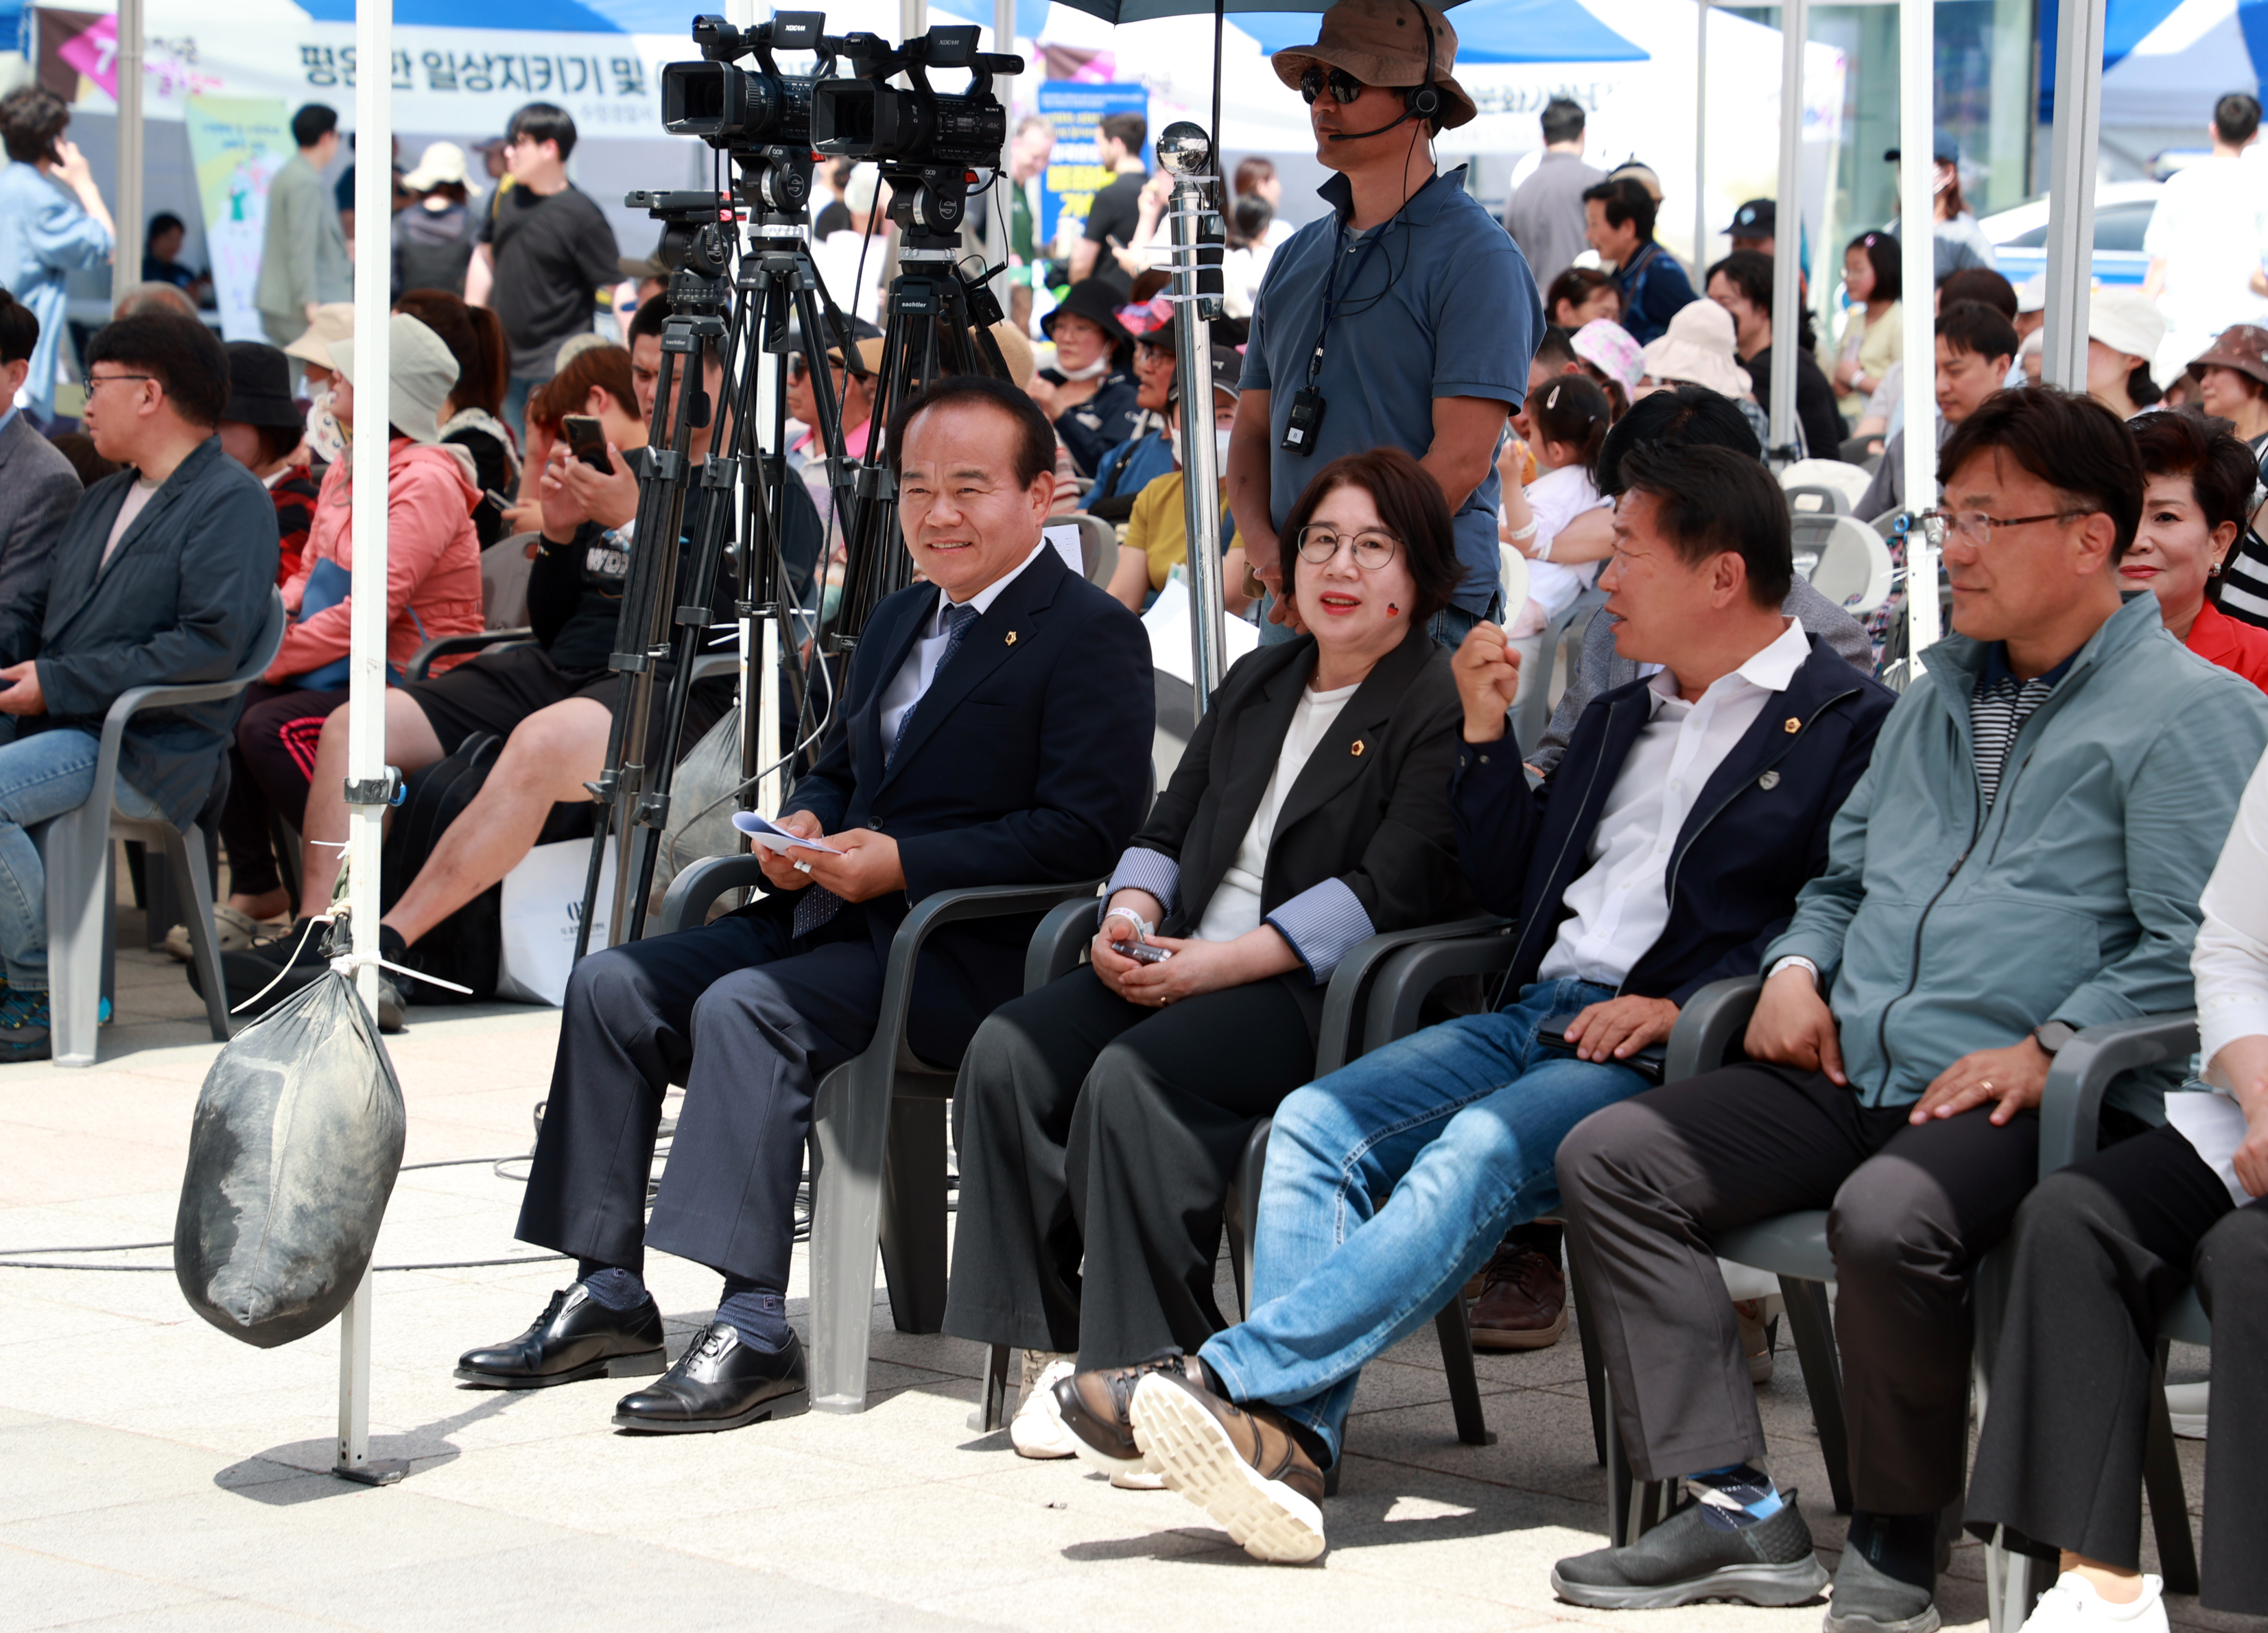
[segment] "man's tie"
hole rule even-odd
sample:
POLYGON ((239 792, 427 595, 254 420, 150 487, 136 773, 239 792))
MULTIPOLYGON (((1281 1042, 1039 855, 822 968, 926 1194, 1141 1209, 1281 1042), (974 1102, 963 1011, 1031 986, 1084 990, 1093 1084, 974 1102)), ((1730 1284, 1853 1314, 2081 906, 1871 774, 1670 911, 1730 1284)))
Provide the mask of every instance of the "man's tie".
MULTIPOLYGON (((981 614, 973 604, 954 605, 947 603, 943 614, 946 624, 946 644, 932 672, 930 685, 904 712, 886 758, 885 769, 889 768, 913 718, 960 647, 968 629, 981 614)), ((831 921, 843 904, 840 896, 814 882, 801 892, 794 912, 792 931, 795 937, 807 936, 831 921)))

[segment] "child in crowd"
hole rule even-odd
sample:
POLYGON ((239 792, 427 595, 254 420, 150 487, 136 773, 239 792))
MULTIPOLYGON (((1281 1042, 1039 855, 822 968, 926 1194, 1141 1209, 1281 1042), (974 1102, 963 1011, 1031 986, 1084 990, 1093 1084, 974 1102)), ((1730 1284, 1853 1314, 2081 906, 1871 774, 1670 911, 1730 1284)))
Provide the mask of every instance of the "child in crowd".
POLYGON ((1592 478, 1592 467, 1610 423, 1610 408, 1603 389, 1586 376, 1565 374, 1551 380, 1522 410, 1527 445, 1539 474, 1522 489, 1506 476, 1499 537, 1529 558, 1528 594, 1524 608, 1507 611, 1506 633, 1515 639, 1537 636, 1596 577, 1596 563, 1571 566, 1551 562, 1551 544, 1557 533, 1577 517, 1604 504, 1592 478))

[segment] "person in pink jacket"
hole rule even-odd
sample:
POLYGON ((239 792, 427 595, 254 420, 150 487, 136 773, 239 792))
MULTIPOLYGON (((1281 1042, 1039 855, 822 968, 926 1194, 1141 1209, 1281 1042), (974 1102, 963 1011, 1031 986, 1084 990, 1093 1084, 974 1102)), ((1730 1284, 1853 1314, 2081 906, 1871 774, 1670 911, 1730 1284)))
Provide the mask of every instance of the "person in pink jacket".
MULTIPOLYGON (((347 701, 353 545, 351 455, 332 464, 322 484, 300 572, 284 585, 283 595, 292 621, 276 661, 248 694, 232 755, 232 781, 220 829, 231 863, 232 894, 215 912, 222 949, 248 946, 264 921, 291 908, 274 849, 274 815, 300 825, 323 721, 347 701)), ((483 629, 480 548, 472 513, 481 499, 467 455, 437 441, 439 410, 457 379, 458 364, 440 338, 418 320, 398 313, 391 318, 387 660, 390 684, 428 640, 483 629)), ((342 424, 354 430, 351 340, 336 343, 334 410, 342 424)))

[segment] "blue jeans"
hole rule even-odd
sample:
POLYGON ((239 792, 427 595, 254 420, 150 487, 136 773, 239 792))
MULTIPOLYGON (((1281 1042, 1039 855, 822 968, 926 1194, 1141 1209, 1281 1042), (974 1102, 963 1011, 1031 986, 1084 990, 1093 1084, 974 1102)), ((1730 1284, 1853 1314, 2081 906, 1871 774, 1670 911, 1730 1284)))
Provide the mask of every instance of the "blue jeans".
MULTIPOLYGON (((1428 632, 1437 643, 1453 652, 1460 646, 1468 632, 1484 618, 1500 622, 1500 597, 1492 600, 1486 614, 1475 614, 1453 604, 1436 614, 1428 625, 1428 632)), ((1263 594, 1256 614, 1262 645, 1285 644, 1300 637, 1289 626, 1271 622, 1269 614, 1276 602, 1271 595, 1263 594)))
POLYGON ((1275 1114, 1262 1195, 1248 1320, 1210 1339, 1199 1354, 1236 1401, 1268 1401, 1323 1438, 1336 1460, 1361 1366, 1432 1319, 1488 1260, 1507 1228, 1552 1210, 1560 1202, 1553 1160, 1563 1137, 1587 1115, 1651 1085, 1638 1072, 1537 1045, 1538 1026, 1614 996, 1603 986, 1565 979, 1528 986, 1507 1010, 1440 1024, 1374 1052, 1285 1099, 1275 1114))
POLYGON ((509 427, 523 449, 527 445, 525 423, 527 406, 534 391, 548 382, 541 379, 513 377, 509 379, 499 418, 509 427))
MULTIPOLYGON (((83 805, 92 791, 99 739, 76 729, 47 730, 0 747, 0 969, 10 986, 43 993, 48 986, 44 863, 28 828, 83 805)), ((115 803, 120 811, 138 819, 157 814, 155 805, 122 777, 116 783, 115 803)))

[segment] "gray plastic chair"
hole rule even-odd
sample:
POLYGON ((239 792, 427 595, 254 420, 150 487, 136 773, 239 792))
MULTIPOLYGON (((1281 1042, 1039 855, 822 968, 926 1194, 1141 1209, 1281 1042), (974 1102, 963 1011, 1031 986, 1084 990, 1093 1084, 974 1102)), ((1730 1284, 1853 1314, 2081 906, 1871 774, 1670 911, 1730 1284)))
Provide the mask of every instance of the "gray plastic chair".
POLYGON ((533 629, 525 626, 493 629, 471 634, 438 637, 425 643, 413 656, 405 668, 405 679, 412 681, 427 679, 432 665, 441 658, 481 652, 492 649, 534 643, 533 629))
POLYGON ((1116 529, 1108 520, 1084 512, 1067 512, 1050 516, 1044 525, 1049 528, 1066 526, 1077 526, 1079 533, 1084 574, 1090 582, 1106 588, 1116 571, 1120 547, 1116 529))
MULTIPOLYGON (((1044 912, 1070 898, 1092 898, 1101 880, 942 891, 923 899, 899 926, 887 957, 880 1019, 868 1049, 828 1074, 815 1091, 812 1127, 814 1178, 810 1252, 812 1404, 820 1410, 849 1413, 865 1410, 874 1274, 879 1247, 895 1325, 901 1332, 935 1333, 941 1326, 946 1284, 946 1115, 958 1070, 922 1060, 907 1047, 905 1033, 918 953, 931 935, 951 922, 1044 912)), ((718 895, 763 882, 758 858, 744 856, 704 859, 678 876, 665 896, 657 934, 699 925, 718 895)))
MULTIPOLYGON (((185 916, 213 1038, 226 1042, 232 1031, 217 961, 206 837, 196 821, 179 828, 161 814, 145 819, 129 817, 115 806, 118 757, 128 721, 138 712, 236 697, 275 660, 287 624, 280 595, 272 591, 265 619, 237 673, 224 681, 130 688, 113 701, 101 727, 92 788, 85 804, 47 822, 39 841, 45 873, 53 1058, 59 1066, 88 1067, 95 1063, 99 1048, 99 1013, 114 896, 110 867, 112 840, 137 840, 165 857, 185 916)), ((160 911, 153 893, 149 909, 160 911)))
POLYGON ((1555 673, 1562 667, 1572 680, 1580 659, 1580 650, 1590 620, 1608 598, 1594 586, 1582 590, 1567 608, 1548 624, 1539 641, 1536 662, 1540 670, 1514 708, 1513 728, 1516 739, 1525 749, 1543 741, 1557 699, 1550 690, 1555 673))
MULTIPOLYGON (((1484 916, 1367 938, 1343 957, 1328 986, 1320 1022, 1314 1077, 1320 1079, 1361 1055, 1413 1031, 1425 998, 1443 979, 1501 970, 1512 956, 1511 921, 1484 916)), ((1225 1201, 1225 1222, 1232 1245, 1232 1269, 1241 1306, 1248 1309, 1259 1200, 1272 1118, 1262 1118, 1248 1137, 1225 1201)), ((1026 992, 1035 991, 1074 969, 1098 926, 1102 902, 1067 901, 1044 919, 1026 955, 1026 992)), ((1489 1445, 1462 1299, 1454 1298, 1436 1318, 1459 1438, 1464 1444, 1489 1445)), ((1010 1345, 994 1345, 990 1353, 979 1428, 992 1432, 1005 1421, 1010 1345)), ((1327 1474, 1327 1494, 1336 1490, 1336 1468, 1327 1474)))

